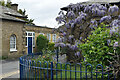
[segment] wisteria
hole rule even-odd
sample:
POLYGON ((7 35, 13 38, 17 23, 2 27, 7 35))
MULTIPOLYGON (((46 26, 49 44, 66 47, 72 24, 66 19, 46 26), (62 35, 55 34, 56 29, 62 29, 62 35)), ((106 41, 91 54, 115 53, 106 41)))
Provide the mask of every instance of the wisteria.
POLYGON ((107 41, 108 47, 110 45, 111 41, 109 38, 107 41))
POLYGON ((63 36, 66 36, 66 32, 65 33, 64 31, 63 36))
POLYGON ((75 18, 75 15, 73 11, 69 11, 67 15, 68 18, 75 18))
POLYGON ((110 15, 109 16, 105 16, 100 19, 100 23, 103 22, 110 21, 112 19, 110 15))
POLYGON ((62 38, 58 38, 56 42, 59 43, 64 41, 64 39, 62 38))
POLYGON ((115 42, 113 46, 114 47, 118 47, 118 42, 115 42))
POLYGON ((117 13, 119 10, 118 6, 114 5, 115 6, 110 6, 110 9, 109 7, 108 11, 110 14, 117 13))
POLYGON ((92 4, 90 7, 89 5, 85 7, 84 12, 92 14, 94 16, 104 16, 106 14, 107 8, 105 6, 98 4, 92 4))
POLYGON ((91 20, 89 28, 90 27, 91 29, 95 29, 93 28, 98 26, 98 22, 95 20, 91 20))
MULTIPOLYGON (((59 46, 63 47, 67 47, 69 53, 69 50, 73 50, 74 54, 76 55, 81 54, 79 50, 78 49, 77 45, 80 44, 81 44, 82 40, 89 36, 90 31, 96 29, 94 28, 99 26, 98 25, 102 23, 103 25, 103 23, 109 27, 106 28, 110 28, 110 35, 112 35, 117 32, 118 32, 118 26, 120 26, 120 15, 117 15, 118 14, 119 8, 117 5, 111 6, 110 5, 110 4, 105 3, 107 4, 103 5, 98 3, 90 4, 91 5, 82 3, 79 3, 75 4, 71 4, 66 7, 69 9, 65 10, 68 12, 64 13, 61 10, 59 14, 60 15, 56 18, 57 22, 62 24, 63 21, 64 24, 62 25, 66 27, 64 27, 62 33, 63 35, 63 39, 58 40, 59 46), (115 14, 116 14, 116 15, 112 15, 115 14), (63 41, 63 44, 60 43, 62 43, 63 41)), ((109 38, 107 41, 108 46, 110 45, 111 41, 109 38)), ((58 46, 58 44, 56 45, 58 46)))
POLYGON ((113 33, 117 33, 119 29, 120 25, 120 20, 116 19, 117 20, 113 20, 111 24, 112 25, 112 29, 111 27, 110 31, 111 36, 113 33))
POLYGON ((120 14, 118 17, 118 20, 120 20, 120 14))
POLYGON ((76 56, 80 57, 78 56, 80 56, 80 52, 76 52, 75 55, 76 56))
POLYGON ((66 47, 70 48, 71 46, 71 44, 67 43, 66 42, 66 47))
POLYGON ((115 27, 113 26, 119 27, 120 25, 120 20, 117 19, 112 21, 112 26, 115 27))

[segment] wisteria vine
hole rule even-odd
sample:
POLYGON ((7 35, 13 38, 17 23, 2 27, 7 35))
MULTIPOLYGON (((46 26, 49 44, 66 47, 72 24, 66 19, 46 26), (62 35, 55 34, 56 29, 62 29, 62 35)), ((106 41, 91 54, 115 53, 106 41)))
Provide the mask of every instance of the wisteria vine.
MULTIPOLYGON (((71 4, 67 6, 67 12, 61 11, 60 11, 59 15, 56 19, 56 22, 57 20, 59 24, 63 24, 63 27, 65 28, 60 29, 60 33, 62 33, 63 37, 59 39, 55 45, 55 47, 62 47, 62 48, 67 50, 66 53, 70 52, 69 53, 69 56, 70 54, 71 56, 70 51, 76 56, 80 56, 81 54, 81 53, 78 48, 77 45, 81 43, 82 41, 82 39, 86 39, 85 35, 86 35, 87 37, 92 29, 93 31, 95 26, 96 27, 101 23, 105 23, 103 24, 109 25, 110 31, 111 36, 114 32, 118 32, 118 28, 120 25, 120 10, 118 6, 116 5, 111 6, 110 4, 104 4, 104 5, 96 3, 92 4, 88 4, 78 3, 76 4, 71 4), (86 34, 84 35, 82 34, 86 34)), ((115 45, 118 45, 118 42, 115 42, 115 45)), ((108 45, 110 42, 110 40, 108 40, 108 45)))

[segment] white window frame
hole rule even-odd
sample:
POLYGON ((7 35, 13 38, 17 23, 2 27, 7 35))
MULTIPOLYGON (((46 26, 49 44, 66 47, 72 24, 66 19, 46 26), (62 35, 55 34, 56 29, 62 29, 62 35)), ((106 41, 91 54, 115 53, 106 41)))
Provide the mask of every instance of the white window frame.
POLYGON ((26 47, 28 47, 28 37, 32 37, 32 43, 32 47, 35 47, 35 40, 33 40, 33 37, 35 39, 35 35, 32 34, 35 34, 35 32, 26 31, 27 35, 26 34, 27 40, 27 41, 26 45, 27 43, 26 47), (27 34, 31 33, 32 35, 30 36, 27 34), (34 41, 34 45, 33 43, 34 41))
POLYGON ((15 41, 14 43, 15 47, 16 48, 12 48, 10 47, 10 52, 17 51, 16 47, 16 35, 14 35, 14 34, 10 36, 10 45, 11 47, 11 37, 14 37, 15 38, 14 42, 15 41))
POLYGON ((52 34, 54 35, 51 37, 53 37, 52 40, 54 42, 56 42, 56 34, 52 34))
POLYGON ((47 38, 49 41, 50 43, 51 39, 51 34, 47 33, 47 38))

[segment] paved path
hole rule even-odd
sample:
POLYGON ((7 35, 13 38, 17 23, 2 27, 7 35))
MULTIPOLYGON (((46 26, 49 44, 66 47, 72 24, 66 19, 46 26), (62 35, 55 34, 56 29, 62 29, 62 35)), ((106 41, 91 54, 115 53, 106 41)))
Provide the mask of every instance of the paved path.
POLYGON ((2 64, 1 68, 2 66, 2 74, 0 74, 0 79, 3 78, 19 78, 19 60, 2 60, 0 64, 1 66, 2 64))

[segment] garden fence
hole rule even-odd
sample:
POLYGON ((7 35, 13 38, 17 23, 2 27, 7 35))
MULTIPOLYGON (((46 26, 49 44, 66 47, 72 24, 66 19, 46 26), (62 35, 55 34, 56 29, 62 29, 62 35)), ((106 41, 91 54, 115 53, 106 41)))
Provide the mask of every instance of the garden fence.
POLYGON ((85 80, 83 79, 88 80, 110 80, 111 78, 113 79, 112 80, 116 80, 115 76, 114 78, 111 77, 114 75, 111 73, 105 73, 105 71, 102 65, 100 64, 99 64, 94 68, 91 64, 83 65, 82 65, 79 63, 72 65, 74 64, 67 63, 63 64, 58 62, 56 63, 52 62, 48 63, 50 62, 42 62, 40 61, 36 62, 32 60, 32 59, 34 55, 28 55, 20 57, 19 62, 20 60, 20 80, 60 80, 58 79, 63 80, 63 79, 68 80, 85 80))

